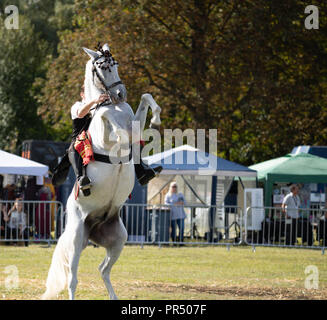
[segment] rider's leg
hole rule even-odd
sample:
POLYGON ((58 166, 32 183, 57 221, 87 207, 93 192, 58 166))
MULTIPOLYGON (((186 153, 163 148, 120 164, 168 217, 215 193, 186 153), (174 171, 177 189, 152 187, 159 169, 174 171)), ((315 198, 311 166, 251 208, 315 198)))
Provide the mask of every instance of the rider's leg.
POLYGON ((71 163, 80 187, 84 195, 85 196, 86 196, 90 195, 90 191, 91 183, 90 179, 87 177, 86 172, 86 167, 83 166, 83 161, 81 157, 78 153, 74 148, 72 145, 69 149, 69 159, 71 163))
POLYGON ((145 185, 159 173, 162 171, 162 166, 158 165, 158 166, 151 167, 145 163, 143 161, 141 155, 142 150, 144 146, 144 141, 140 141, 140 150, 139 155, 137 152, 133 152, 135 171, 137 178, 139 182, 142 186, 145 185))

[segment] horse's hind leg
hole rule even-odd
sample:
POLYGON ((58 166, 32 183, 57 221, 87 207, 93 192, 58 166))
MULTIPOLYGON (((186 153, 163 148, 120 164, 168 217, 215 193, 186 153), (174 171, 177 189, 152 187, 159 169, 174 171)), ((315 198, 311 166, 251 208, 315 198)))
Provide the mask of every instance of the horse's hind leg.
POLYGON ((99 270, 101 273, 101 275, 107 289, 109 296, 111 300, 117 300, 118 298, 115 293, 110 280, 110 275, 111 269, 114 264, 117 260, 123 248, 123 245, 119 246, 114 246, 111 248, 107 248, 107 255, 103 261, 99 266, 99 270))
POLYGON ((114 264, 118 259, 121 253, 125 243, 127 239, 127 233, 125 228, 123 224, 119 218, 107 225, 101 228, 105 228, 108 233, 101 233, 104 234, 108 234, 108 238, 104 239, 102 244, 106 249, 107 255, 103 261, 99 266, 99 270, 106 287, 109 294, 110 299, 114 300, 118 299, 115 293, 110 280, 110 275, 111 269, 114 264))

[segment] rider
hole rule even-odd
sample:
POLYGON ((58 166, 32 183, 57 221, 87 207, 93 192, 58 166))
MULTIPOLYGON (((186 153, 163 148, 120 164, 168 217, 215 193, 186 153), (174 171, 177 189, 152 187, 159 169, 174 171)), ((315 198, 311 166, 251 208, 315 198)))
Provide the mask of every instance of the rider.
MULTIPOLYGON (((77 179, 80 188, 85 196, 88 196, 90 193, 91 182, 86 173, 85 166, 83 166, 83 162, 81 157, 74 147, 75 142, 77 137, 83 130, 87 130, 91 121, 91 116, 89 112, 93 105, 94 106, 100 104, 107 100, 110 100, 110 97, 106 94, 102 94, 96 99, 92 101, 88 102, 85 101, 84 86, 83 84, 82 89, 80 95, 83 101, 79 101, 74 104, 71 109, 71 115, 73 122, 73 127, 72 140, 71 144, 69 148, 69 152, 68 156, 71 163, 77 179)), ((153 168, 145 164, 140 157, 140 163, 136 163, 134 164, 136 175, 140 184, 143 185, 147 184, 158 173, 162 170, 162 166, 157 166, 153 168)), ((143 146, 143 142, 141 140, 141 150, 143 146)))
POLYGON ((83 130, 87 130, 91 120, 91 116, 89 112, 92 106, 99 104, 110 98, 107 94, 102 94, 96 99, 89 102, 85 102, 84 86, 83 84, 80 94, 82 101, 77 101, 71 108, 71 116, 73 123, 72 141, 69 148, 69 152, 68 156, 71 163, 80 187, 84 195, 87 196, 90 194, 91 181, 87 176, 83 165, 83 161, 81 157, 74 147, 75 142, 77 137, 83 130))

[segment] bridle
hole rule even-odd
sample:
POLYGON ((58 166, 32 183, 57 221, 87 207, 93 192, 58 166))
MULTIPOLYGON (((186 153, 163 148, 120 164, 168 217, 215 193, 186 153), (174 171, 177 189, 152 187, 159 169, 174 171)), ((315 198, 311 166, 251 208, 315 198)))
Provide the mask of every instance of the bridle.
MULTIPOLYGON (((96 67, 97 60, 98 60, 103 57, 108 57, 105 55, 100 55, 92 61, 93 66, 92 70, 93 78, 93 83, 95 87, 96 85, 94 81, 94 76, 96 76, 101 83, 103 87, 106 90, 96 87, 100 90, 104 93, 105 93, 109 96, 109 100, 107 100, 101 103, 90 109, 90 111, 96 109, 95 112, 101 107, 113 104, 112 97, 109 90, 120 84, 124 84, 121 80, 113 83, 112 84, 108 86, 105 82, 104 80, 99 73, 96 67)), ((124 157, 124 159, 120 158, 118 162, 116 161, 112 161, 110 156, 96 153, 94 153, 94 160, 97 161, 106 163, 111 164, 115 164, 113 163, 119 164, 129 162, 132 158, 132 151, 130 147, 130 151, 128 156, 124 157)), ((112 67, 115 64, 119 64, 112 58, 111 54, 109 57, 109 61, 106 62, 110 63, 112 67)), ((102 69, 109 69, 109 72, 111 72, 110 67, 103 68, 102 66, 102 69)), ((95 115, 93 115, 92 120, 94 116, 95 115)))
MULTIPOLYGON (((93 66, 92 70, 93 80, 93 84, 100 90, 108 95, 110 100, 108 100, 104 101, 101 105, 106 105, 111 104, 113 103, 112 98, 110 91, 110 89, 111 89, 118 85, 122 84, 124 83, 120 80, 109 85, 107 85, 102 77, 99 73, 97 69, 96 65, 95 65, 100 58, 104 57, 106 58, 105 62, 108 58, 104 55, 100 55, 92 61, 93 66), (94 81, 94 76, 96 76, 101 83, 103 87, 106 90, 100 89, 102 88, 97 87, 94 81)), ((111 63, 111 66, 118 64, 110 55, 108 63, 111 63)), ((111 72, 110 67, 102 68, 103 70, 109 69, 109 72, 111 72)))

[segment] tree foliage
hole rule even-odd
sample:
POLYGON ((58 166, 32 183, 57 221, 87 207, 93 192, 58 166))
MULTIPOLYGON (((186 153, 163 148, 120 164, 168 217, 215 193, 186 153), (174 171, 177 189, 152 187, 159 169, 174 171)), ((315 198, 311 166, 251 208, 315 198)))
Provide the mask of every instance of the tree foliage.
POLYGON ((45 58, 44 53, 47 49, 46 43, 36 36, 34 29, 28 19, 20 17, 20 28, 16 30, 6 29, 1 19, 0 24, 0 149, 14 150, 26 137, 35 138, 45 133, 41 119, 37 115, 37 106, 34 99, 34 89, 33 85, 35 78, 45 73, 45 58))
POLYGON ((72 24, 74 12, 74 0, 3 0, 1 2, 3 10, 6 6, 13 5, 17 6, 20 15, 28 18, 41 39, 46 41, 48 44, 52 54, 56 57, 57 47, 59 41, 58 32, 65 30, 69 30, 73 28, 72 24))
POLYGON ((310 1, 319 7, 320 17, 319 30, 306 30, 304 25, 306 1, 297 0, 281 1, 253 0, 186 0, 182 1, 174 0, 167 2, 159 0, 76 0, 73 27, 61 30, 57 57, 50 65, 42 92, 38 93, 39 110, 52 137, 59 140, 68 140, 71 132, 70 107, 76 101, 84 76, 85 63, 89 59, 82 51, 83 46, 93 48, 99 42, 108 42, 114 55, 120 64, 120 76, 127 86, 129 103, 136 109, 142 93, 151 92, 162 108, 163 128, 216 128, 218 132, 218 147, 220 155, 230 160, 239 162, 247 165, 288 153, 294 145, 307 144, 325 144, 327 132, 325 127, 326 117, 326 77, 327 71, 326 46, 327 38, 326 25, 327 3, 310 1))
POLYGON ((38 1, 12 0, 1 1, 0 36, 0 148, 13 151, 18 148, 23 140, 30 139, 45 139, 51 137, 41 118, 37 113, 38 106, 36 98, 44 84, 45 75, 50 62, 56 54, 56 50, 59 39, 57 35, 58 30, 72 28, 72 22, 67 17, 72 16, 73 0, 52 1, 48 0, 38 1), (19 13, 19 20, 18 29, 6 29, 5 20, 11 16, 4 14, 7 5, 16 5, 19 13))

